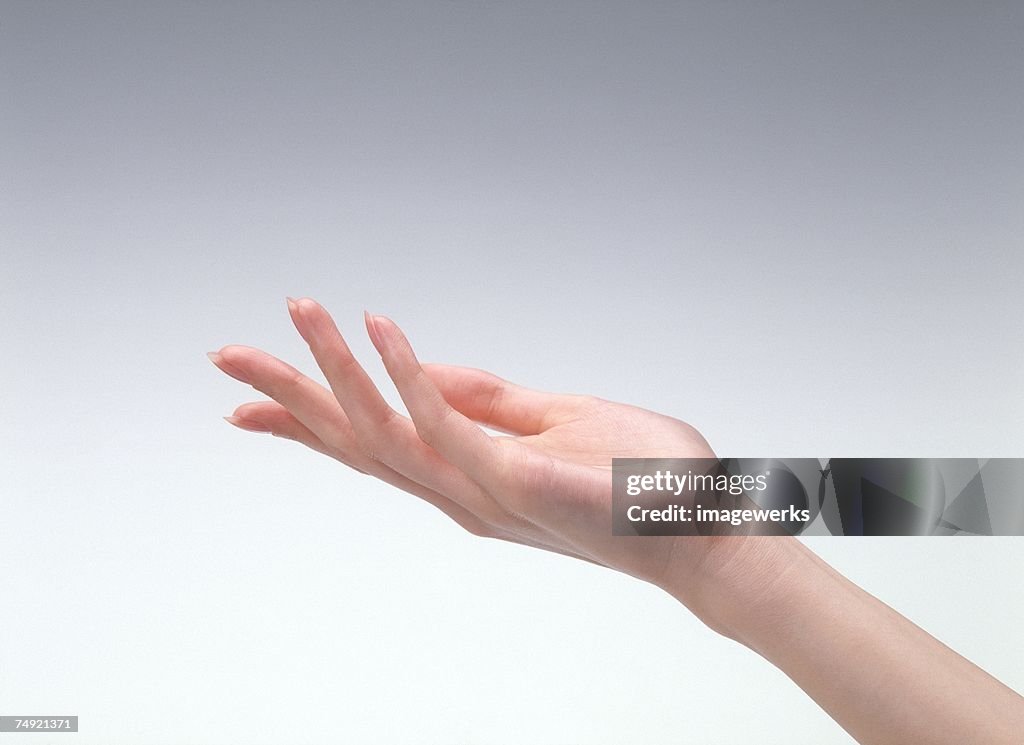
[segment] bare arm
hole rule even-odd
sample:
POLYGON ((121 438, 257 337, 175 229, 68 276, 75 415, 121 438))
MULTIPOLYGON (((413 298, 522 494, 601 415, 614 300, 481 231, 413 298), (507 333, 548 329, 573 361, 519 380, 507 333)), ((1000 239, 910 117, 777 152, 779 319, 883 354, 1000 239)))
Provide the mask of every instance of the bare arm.
POLYGON ((616 537, 611 534, 611 458, 616 457, 714 457, 703 436, 684 422, 645 410, 586 396, 553 394, 526 389, 480 370, 444 365, 421 365, 399 327, 382 316, 366 316, 366 328, 409 412, 408 417, 392 409, 352 355, 329 314, 313 300, 289 301, 289 313, 331 386, 329 390, 259 349, 230 345, 210 355, 217 367, 274 399, 241 405, 228 420, 239 428, 291 438, 431 503, 475 535, 521 543, 610 567, 663 587, 715 630, 749 647, 786 673, 861 743, 1024 743, 1024 699, 833 570, 794 538, 745 536, 616 537), (488 436, 479 423, 509 434, 499 437, 488 436))
MULTIPOLYGON (((702 619, 719 632, 742 643, 782 670, 859 742, 872 745, 904 743, 1024 743, 1024 698, 835 571, 797 540, 788 538, 736 538, 728 560, 716 562, 704 579, 703 592, 716 600, 704 603, 702 619)), ((670 577, 665 588, 686 603, 690 589, 678 593, 670 577)))

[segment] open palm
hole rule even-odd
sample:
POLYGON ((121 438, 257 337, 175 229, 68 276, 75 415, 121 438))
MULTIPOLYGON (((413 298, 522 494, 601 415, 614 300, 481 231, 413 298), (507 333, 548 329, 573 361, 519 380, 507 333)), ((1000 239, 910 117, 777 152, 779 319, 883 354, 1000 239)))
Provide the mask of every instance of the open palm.
POLYGON ((584 395, 548 393, 525 388, 475 368, 419 363, 406 337, 389 318, 365 315, 368 333, 410 414, 406 417, 389 406, 348 347, 327 311, 312 299, 288 300, 290 315, 329 383, 329 390, 291 366, 258 349, 232 344, 209 356, 221 370, 265 393, 273 400, 242 404, 227 421, 241 428, 290 438, 432 503, 473 534, 517 542, 600 563, 655 582, 675 548, 674 539, 628 538, 611 536, 611 461, 618 457, 713 457, 704 437, 684 422, 639 408, 584 395), (505 434, 493 437, 480 424, 505 434))

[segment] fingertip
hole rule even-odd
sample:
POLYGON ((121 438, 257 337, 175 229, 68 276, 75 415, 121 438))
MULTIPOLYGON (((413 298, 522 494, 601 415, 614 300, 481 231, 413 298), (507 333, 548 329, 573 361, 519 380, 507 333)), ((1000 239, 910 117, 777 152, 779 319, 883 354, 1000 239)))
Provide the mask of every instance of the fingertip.
POLYGON ((336 334, 340 335, 338 328, 329 312, 317 301, 307 296, 293 301, 294 305, 293 318, 300 333, 306 341, 312 344, 318 341, 324 342, 328 341, 336 334))
POLYGON ((293 301, 296 307, 299 312, 306 316, 315 313, 321 313, 329 315, 323 305, 311 297, 304 296, 293 301))
POLYGON ((378 340, 380 345, 387 348, 393 348, 395 343, 405 338, 404 334, 395 322, 388 317, 383 315, 371 315, 370 318, 378 340))
POLYGON ((214 353, 222 359, 233 361, 247 354, 253 348, 245 345, 237 344, 230 344, 224 346, 214 353))
POLYGON ((249 419, 245 419, 236 415, 223 417, 224 420, 236 427, 245 431, 259 433, 271 433, 271 428, 263 423, 249 419))
POLYGON ((232 412, 232 417, 245 420, 261 420, 260 414, 266 412, 269 407, 276 407, 281 405, 274 402, 264 401, 258 402, 249 402, 241 404, 232 412))
POLYGON ((232 344, 221 348, 218 352, 214 353, 222 370, 226 366, 235 367, 243 364, 253 358, 253 348, 242 345, 232 344))
POLYGON ((309 342, 308 320, 304 306, 304 298, 297 299, 289 297, 287 300, 288 311, 293 324, 303 339, 309 342))
POLYGON ((368 311, 364 310, 364 323, 369 337, 372 343, 378 352, 383 356, 384 350, 382 342, 376 323, 376 317, 370 314, 368 311))
POLYGON ((382 326, 391 329, 398 330, 397 324, 387 316, 378 314, 375 314, 371 316, 375 324, 376 324, 380 327, 382 326))
POLYGON ((304 339, 314 350, 325 341, 336 327, 327 311, 316 301, 308 297, 303 297, 298 299, 294 299, 290 305, 290 312, 296 328, 304 339))
POLYGON ((208 352, 207 356, 216 367, 229 376, 243 383, 251 385, 251 379, 237 366, 240 358, 238 350, 245 349, 236 345, 229 345, 216 352, 208 352))

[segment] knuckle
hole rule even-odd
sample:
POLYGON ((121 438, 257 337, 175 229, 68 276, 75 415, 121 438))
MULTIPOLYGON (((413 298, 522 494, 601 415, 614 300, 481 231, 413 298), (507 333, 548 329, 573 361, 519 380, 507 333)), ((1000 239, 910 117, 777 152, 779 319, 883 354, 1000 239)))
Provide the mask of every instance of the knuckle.
POLYGON ((283 372, 270 384, 265 392, 273 398, 297 394, 302 390, 306 378, 304 374, 297 370, 290 368, 287 372, 283 372))
POLYGON ((384 454, 387 450, 390 442, 394 441, 396 420, 394 410, 387 409, 390 413, 385 414, 379 419, 372 421, 366 421, 361 418, 353 418, 351 424, 354 438, 360 451, 371 461, 384 462, 384 454))
POLYGON ((346 350, 343 352, 338 352, 337 359, 335 365, 335 372, 340 377, 346 377, 360 367, 358 362, 354 355, 346 350))
POLYGON ((331 424, 321 436, 321 440, 326 447, 331 452, 332 456, 346 464, 351 466, 354 462, 359 449, 353 432, 346 421, 338 419, 332 419, 331 424))
POLYGON ((495 421, 497 412, 500 410, 506 395, 506 387, 498 382, 492 390, 487 402, 485 416, 485 421, 495 421))
POLYGON ((498 461, 500 465, 501 490, 499 504, 509 519, 516 524, 537 527, 539 497, 544 494, 551 482, 552 471, 555 466, 553 459, 531 457, 522 451, 509 448, 498 461))
POLYGON ((530 483, 536 475, 536 465, 530 462, 527 452, 511 438, 498 437, 491 440, 495 447, 494 470, 496 483, 501 485, 502 492, 512 494, 522 493, 529 488, 530 483))
POLYGON ((374 425, 376 429, 389 435, 394 434, 401 423, 401 419, 396 411, 389 406, 384 405, 378 413, 374 425))
POLYGON ((393 449, 395 439, 391 430, 373 427, 359 434, 359 443, 361 451, 370 461, 385 464, 390 461, 389 454, 393 449))
POLYGON ((301 372, 291 368, 283 377, 283 381, 286 387, 293 389, 298 389, 302 387, 307 377, 301 372))
POLYGON ((433 407, 427 414, 414 418, 414 422, 417 433, 424 442, 433 445, 438 441, 450 422, 453 410, 446 406, 433 407))

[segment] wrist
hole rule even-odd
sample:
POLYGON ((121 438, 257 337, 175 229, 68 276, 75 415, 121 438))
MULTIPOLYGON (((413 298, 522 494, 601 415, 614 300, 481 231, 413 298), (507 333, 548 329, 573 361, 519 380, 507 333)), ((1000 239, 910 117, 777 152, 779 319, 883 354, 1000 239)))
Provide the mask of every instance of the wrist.
POLYGON ((685 549, 674 553, 674 560, 667 568, 660 586, 685 605, 714 631, 757 650, 762 631, 770 631, 770 626, 785 622, 787 593, 785 589, 791 578, 812 569, 815 556, 795 538, 774 536, 721 536, 717 537, 681 537, 676 540, 690 542, 685 549))

